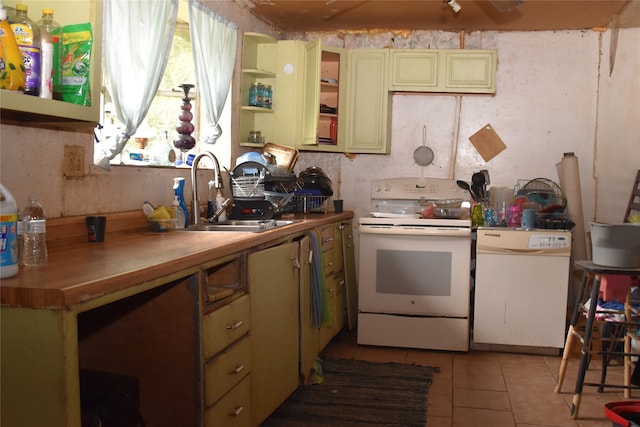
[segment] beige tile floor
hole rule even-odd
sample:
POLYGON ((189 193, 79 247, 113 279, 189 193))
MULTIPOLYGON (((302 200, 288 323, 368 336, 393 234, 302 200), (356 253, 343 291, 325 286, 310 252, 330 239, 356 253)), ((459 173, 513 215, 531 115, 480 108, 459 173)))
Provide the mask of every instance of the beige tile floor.
MULTIPOLYGON (((613 426, 612 422, 604 414, 604 403, 624 400, 623 389, 605 388, 604 393, 598 393, 596 387, 584 386, 578 419, 570 417, 570 410, 579 363, 578 359, 570 359, 561 393, 554 393, 561 357, 474 351, 464 353, 368 346, 361 346, 356 343, 356 334, 345 331, 338 335, 323 352, 322 357, 346 358, 360 360, 428 365, 440 368, 440 372, 434 374, 434 379, 429 391, 427 427, 523 427, 546 426, 558 427, 571 426, 588 427, 613 426)), ((608 368, 607 383, 622 384, 622 365, 613 365, 608 368)), ((594 360, 587 373, 586 382, 598 382, 600 377, 600 360, 594 360)), ((640 398, 640 389, 632 393, 631 400, 640 398)))

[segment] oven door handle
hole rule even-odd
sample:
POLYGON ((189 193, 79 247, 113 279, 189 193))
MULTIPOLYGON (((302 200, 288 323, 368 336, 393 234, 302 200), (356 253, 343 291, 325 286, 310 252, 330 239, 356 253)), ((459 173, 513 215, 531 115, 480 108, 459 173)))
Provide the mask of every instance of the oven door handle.
POLYGON ((359 230, 360 234, 373 234, 396 235, 426 236, 449 237, 467 237, 471 236, 471 229, 463 227, 420 226, 400 226, 378 225, 360 225, 359 230))

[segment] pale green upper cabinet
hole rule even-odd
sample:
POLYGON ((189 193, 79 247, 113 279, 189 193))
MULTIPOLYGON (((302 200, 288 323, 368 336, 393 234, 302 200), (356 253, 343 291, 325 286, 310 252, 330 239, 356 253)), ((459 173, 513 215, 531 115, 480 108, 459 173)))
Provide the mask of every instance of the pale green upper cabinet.
POLYGON ((438 51, 416 51, 412 49, 391 50, 390 90, 395 91, 414 91, 423 92, 427 90, 434 90, 438 88, 438 65, 439 56, 438 51))
POLYGON ((496 80, 497 52, 494 50, 444 50, 445 80, 444 78, 445 91, 449 92, 470 93, 488 93, 493 94, 496 90, 496 80))
POLYGON ((28 4, 29 14, 33 21, 38 21, 43 8, 50 8, 54 10, 54 19, 63 26, 67 25, 87 22, 91 22, 93 41, 90 62, 90 83, 92 99, 92 106, 88 107, 68 102, 40 98, 13 91, 3 91, 0 100, 0 106, 3 119, 25 122, 30 126, 84 128, 94 128, 100 120, 100 97, 102 82, 102 29, 103 2, 94 0, 79 1, 57 0, 30 0, 26 2, 22 0, 3 0, 4 7, 15 7, 18 3, 28 4))
POLYGON ((358 49, 348 51, 347 105, 347 114, 342 116, 347 122, 343 124, 346 134, 344 151, 352 153, 365 153, 388 154, 390 150, 390 139, 388 121, 388 115, 390 111, 389 74, 388 69, 389 49, 358 49))
POLYGON ((311 42, 288 40, 277 41, 272 37, 254 33, 244 33, 242 99, 240 123, 240 145, 259 147, 263 145, 246 142, 250 131, 260 130, 266 141, 310 151, 386 154, 390 152, 389 118, 391 94, 396 91, 455 93, 495 93, 497 54, 496 50, 410 49, 347 49, 323 46, 320 40, 311 42), (251 83, 256 81, 273 86, 273 109, 248 106, 248 91, 251 83), (321 109, 321 104, 331 108, 321 109))
POLYGON ((343 152, 344 142, 341 122, 346 106, 344 93, 347 62, 344 49, 332 47, 322 47, 320 40, 308 43, 305 47, 305 67, 303 113, 303 137, 299 149, 332 152, 343 152), (321 105, 337 109, 333 111, 320 110, 321 105))
POLYGON ((303 80, 305 73, 304 49, 306 42, 286 40, 277 42, 277 62, 276 81, 273 91, 273 104, 275 119, 275 134, 268 141, 282 145, 293 147, 297 147, 302 139, 303 110, 301 106, 305 96, 303 89, 303 80))
POLYGON ((319 87, 321 79, 320 67, 321 61, 321 47, 320 40, 315 41, 307 44, 304 48, 305 66, 304 81, 304 95, 302 104, 303 118, 303 137, 301 143, 302 146, 312 146, 317 145, 317 135, 318 119, 320 111, 320 94, 319 87))
POLYGON ((458 93, 484 93, 493 94, 496 90, 496 82, 497 52, 493 50, 459 49, 401 49, 391 51, 391 67, 390 91, 427 92, 458 93))
POLYGON ((276 128, 273 112, 277 107, 275 97, 272 109, 250 106, 248 96, 252 83, 257 82, 274 86, 275 82, 277 63, 277 43, 275 39, 267 35, 256 33, 245 33, 243 39, 241 94, 240 121, 240 128, 239 133, 242 145, 262 146, 262 144, 249 144, 248 140, 250 131, 257 130, 269 141, 273 141, 276 128))

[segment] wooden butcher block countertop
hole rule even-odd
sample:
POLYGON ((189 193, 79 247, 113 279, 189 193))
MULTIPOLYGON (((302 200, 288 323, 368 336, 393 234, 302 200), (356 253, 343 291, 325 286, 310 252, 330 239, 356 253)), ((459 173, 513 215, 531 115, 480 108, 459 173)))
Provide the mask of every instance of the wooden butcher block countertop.
POLYGON ((2 306, 58 309, 71 308, 82 311, 154 286, 195 273, 204 264, 242 251, 301 234, 310 229, 338 221, 353 219, 353 212, 298 215, 290 219, 301 220, 293 224, 258 233, 220 231, 194 232, 177 231, 165 233, 150 232, 142 212, 129 212, 108 215, 105 242, 88 243, 84 216, 49 220, 47 226, 48 264, 38 267, 21 267, 16 276, 0 281, 1 301, 2 306))

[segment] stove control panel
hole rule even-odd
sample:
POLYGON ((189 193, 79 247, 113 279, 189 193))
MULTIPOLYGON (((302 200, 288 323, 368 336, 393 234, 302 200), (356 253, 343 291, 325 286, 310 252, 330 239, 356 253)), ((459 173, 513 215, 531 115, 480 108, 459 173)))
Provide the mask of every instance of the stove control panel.
POLYGON ((458 199, 469 200, 469 193, 457 186, 454 180, 438 178, 392 178, 390 179, 378 180, 373 182, 371 194, 372 199, 393 199, 418 200, 422 198, 435 200, 440 199, 458 199))
POLYGON ((424 194, 433 194, 437 193, 438 189, 437 185, 433 183, 429 183, 425 185, 405 184, 403 190, 405 193, 424 194))

